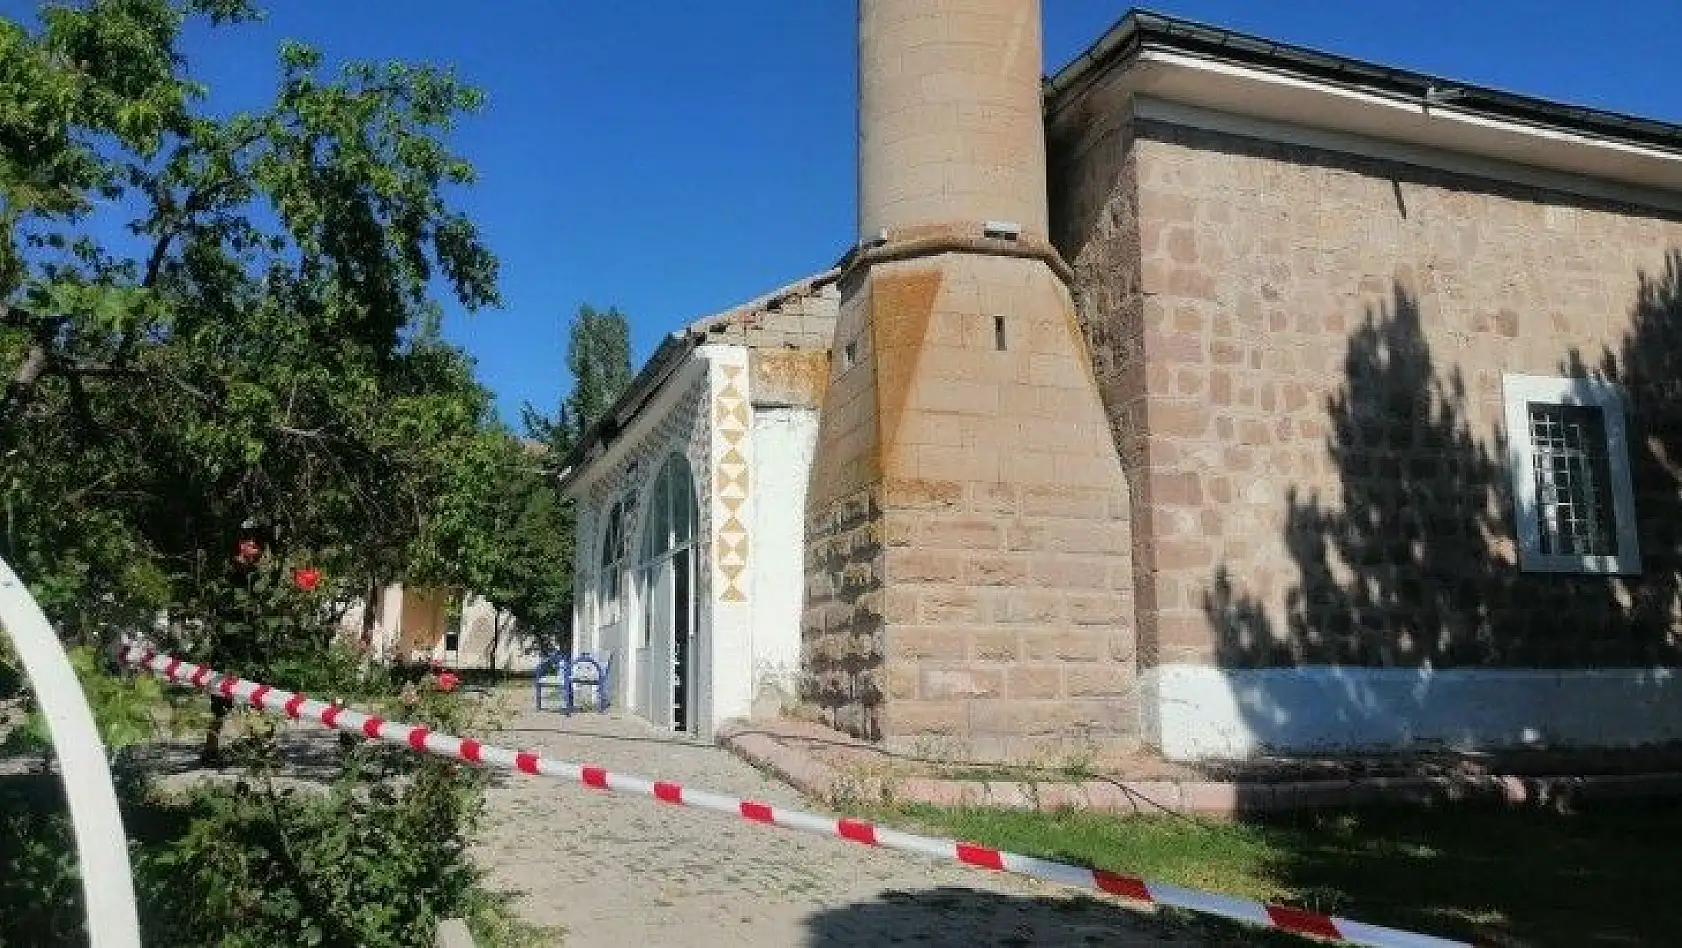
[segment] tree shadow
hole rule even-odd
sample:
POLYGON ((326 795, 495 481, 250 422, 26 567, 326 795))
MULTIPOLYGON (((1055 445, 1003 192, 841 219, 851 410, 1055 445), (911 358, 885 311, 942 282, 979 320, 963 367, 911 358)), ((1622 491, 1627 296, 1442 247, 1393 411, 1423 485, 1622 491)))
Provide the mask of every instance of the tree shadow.
MULTIPOLYGON (((1282 540, 1296 574, 1278 591, 1246 586, 1249 564, 1225 563, 1213 575, 1202 602, 1251 753, 1328 754, 1328 762, 1411 777, 1466 766, 1480 771, 1579 773, 1674 767, 1678 681, 1657 666, 1677 665, 1682 591, 1682 281, 1682 251, 1671 251, 1659 272, 1638 272, 1625 332, 1598 354, 1564 349, 1550 375, 1614 382, 1622 391, 1641 564, 1634 576, 1523 571, 1519 563, 1514 447, 1502 416, 1500 381, 1440 365, 1415 296, 1399 281, 1386 304, 1372 306, 1348 338, 1342 385, 1326 400, 1326 451, 1336 484, 1286 492, 1282 540), (1570 688, 1559 688, 1560 670, 1576 670, 1570 688)), ((1609 805, 1488 809, 1462 802, 1436 810, 1245 814, 1245 822, 1278 835, 1274 877, 1299 892, 1321 892, 1335 909, 1378 922, 1518 944, 1662 944, 1676 926, 1671 876, 1649 870, 1673 808, 1609 805), (1546 891, 1571 893, 1553 901, 1535 896, 1546 891)))
POLYGON ((1519 743, 1582 743, 1586 717, 1620 708, 1598 727, 1612 745, 1628 734, 1660 734, 1658 724, 1629 728, 1663 703, 1674 714, 1676 685, 1660 673, 1607 674, 1590 685, 1597 708, 1568 708, 1573 699, 1538 684, 1539 669, 1645 669, 1677 663, 1682 548, 1682 402, 1682 252, 1671 252, 1661 273, 1640 273, 1628 329, 1619 346, 1592 359, 1570 350, 1557 367, 1559 376, 1599 379, 1622 386, 1642 564, 1638 576, 1525 572, 1518 565, 1513 447, 1491 422, 1501 412, 1487 388, 1473 393, 1459 367, 1443 371, 1433 356, 1415 296, 1398 282, 1388 303, 1370 308, 1348 340, 1343 385, 1327 399, 1327 452, 1337 475, 1336 489, 1288 489, 1283 540, 1298 576, 1272 601, 1240 586, 1241 568, 1222 564, 1202 601, 1240 713, 1258 749, 1359 746, 1361 734, 1387 749, 1488 744, 1491 733, 1519 743), (1465 671, 1486 670, 1473 688, 1465 671))
POLYGON ((1252 932, 1175 915, 1148 915, 1111 902, 1080 896, 1065 898, 1017 896, 969 888, 948 886, 918 891, 887 890, 874 899, 825 908, 808 917, 805 945, 811 948, 869 945, 949 946, 953 948, 1028 948, 1034 946, 1257 945, 1252 932))
POLYGON ((1669 855, 1682 816, 1670 802, 1636 803, 1621 801, 1569 813, 1465 803, 1422 811, 1416 807, 1375 807, 1357 811, 1274 814, 1246 820, 1275 854, 1267 873, 1298 894, 1298 901, 1366 922, 1504 948, 1660 945, 1673 944, 1682 916, 1673 898, 1682 870, 1669 855))
POLYGON ((1674 662, 1682 645, 1682 248, 1668 253, 1663 270, 1656 274, 1640 272, 1630 328, 1617 352, 1605 348, 1593 361, 1574 348, 1567 356, 1561 371, 1572 376, 1596 377, 1618 384, 1624 391, 1630 413, 1629 448, 1638 530, 1644 561, 1644 572, 1630 581, 1622 605, 1623 628, 1640 636, 1630 657, 1635 661, 1674 662))
POLYGON ((808 592, 808 607, 821 602, 825 614, 816 626, 803 634, 800 698, 821 711, 829 727, 871 741, 881 739, 884 698, 882 640, 884 623, 879 577, 884 550, 878 530, 868 529, 872 519, 881 517, 872 500, 841 505, 827 540, 808 549, 808 573, 823 576, 838 587, 808 592))

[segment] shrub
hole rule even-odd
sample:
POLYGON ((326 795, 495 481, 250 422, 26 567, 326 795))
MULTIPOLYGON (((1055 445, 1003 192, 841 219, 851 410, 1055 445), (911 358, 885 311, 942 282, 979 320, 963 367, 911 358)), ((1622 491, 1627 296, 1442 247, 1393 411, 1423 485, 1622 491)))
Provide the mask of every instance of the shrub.
POLYGON ((466 855, 467 835, 480 804, 476 786, 457 764, 427 759, 398 784, 365 784, 354 767, 320 796, 305 791, 276 789, 267 777, 227 787, 201 787, 184 802, 192 815, 184 835, 141 852, 136 874, 144 891, 146 943, 216 945, 226 948, 260 948, 280 944, 364 946, 368 948, 419 948, 432 945, 439 920, 468 910, 479 877, 466 855))
MULTIPOLYGON (((244 765, 237 783, 205 783, 173 796, 125 770, 119 789, 125 811, 145 943, 255 948, 284 944, 378 948, 431 948, 440 919, 457 916, 473 918, 475 930, 504 945, 525 944, 534 934, 510 918, 502 902, 484 891, 466 850, 482 807, 483 774, 458 763, 362 741, 341 745, 342 771, 330 784, 283 787, 273 728, 258 727, 233 747, 244 765), (381 760, 398 766, 375 770, 381 760)), ((55 775, 0 777, 0 802, 9 818, 0 822, 0 946, 85 945, 75 846, 55 775)), ((384 699, 375 710, 437 729, 462 730, 473 725, 471 703, 423 678, 419 685, 384 699)), ((77 662, 101 715, 138 728, 136 712, 153 693, 138 679, 123 681, 77 662)), ((340 665, 316 673, 320 693, 346 693, 340 665)))

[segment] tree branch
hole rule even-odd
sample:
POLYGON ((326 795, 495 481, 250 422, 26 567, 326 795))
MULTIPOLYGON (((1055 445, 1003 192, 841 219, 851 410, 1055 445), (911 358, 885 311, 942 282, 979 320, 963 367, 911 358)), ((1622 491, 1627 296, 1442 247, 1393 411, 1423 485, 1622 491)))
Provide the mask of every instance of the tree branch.
POLYGON ((302 429, 282 424, 273 425, 274 430, 280 433, 296 437, 323 440, 329 440, 326 426, 313 429, 302 429))
POLYGON ((145 377, 148 373, 142 369, 125 367, 111 363, 95 362, 80 362, 67 364, 60 361, 53 364, 50 374, 70 378, 131 377, 145 377))
POLYGON ((47 327, 38 325, 34 327, 34 340, 27 350, 23 360, 0 400, 0 433, 12 427, 30 398, 38 381, 49 367, 51 360, 51 332, 47 327))
POLYGON ((98 430, 81 376, 77 374, 70 374, 68 378, 71 406, 83 435, 94 436, 98 430))

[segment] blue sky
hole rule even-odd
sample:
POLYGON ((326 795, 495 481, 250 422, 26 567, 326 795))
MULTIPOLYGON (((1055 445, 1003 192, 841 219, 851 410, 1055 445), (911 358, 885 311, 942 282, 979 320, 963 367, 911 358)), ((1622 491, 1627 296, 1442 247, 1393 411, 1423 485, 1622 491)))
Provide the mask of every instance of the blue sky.
MULTIPOLYGON (((447 333, 471 349, 506 418, 516 419, 523 399, 550 408, 569 386, 563 363, 564 324, 581 302, 618 306, 630 316, 638 364, 664 334, 689 321, 831 264, 854 236, 854 0, 506 0, 493 4, 448 0, 295 0, 274 3, 266 23, 193 35, 186 51, 219 108, 258 107, 273 90, 275 45, 285 37, 314 43, 334 59, 406 60, 448 64, 488 94, 488 108, 462 125, 454 145, 480 168, 481 183, 461 199, 503 262, 503 310, 448 317, 447 333)), ((1550 98, 1682 122, 1682 87, 1675 64, 1682 55, 1682 2, 1633 0, 1592 6, 1548 0, 1480 0, 1476 3, 1322 0, 1160 0, 1149 8, 1298 44, 1550 98)), ((1044 0, 1048 71, 1068 61, 1128 10, 1124 0, 1044 0)), ((34 2, 0 0, 0 12, 28 16, 34 2)))

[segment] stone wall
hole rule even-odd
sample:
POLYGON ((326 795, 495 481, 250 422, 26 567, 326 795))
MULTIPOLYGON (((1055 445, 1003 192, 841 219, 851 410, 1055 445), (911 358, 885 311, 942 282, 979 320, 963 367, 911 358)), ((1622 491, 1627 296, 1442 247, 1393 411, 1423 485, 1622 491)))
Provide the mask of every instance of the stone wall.
POLYGON ((1682 458, 1682 424, 1674 391, 1682 364, 1682 220, 1666 214, 1402 164, 1148 121, 1093 128, 1074 115, 1052 133, 1056 240, 1079 272, 1076 291, 1113 430, 1136 485, 1135 538, 1142 553, 1138 595, 1154 662, 1243 666, 1614 666, 1675 663, 1682 538, 1676 458, 1682 458), (1512 468, 1502 427, 1502 373, 1554 376, 1604 375, 1626 387, 1644 569, 1637 578, 1524 574, 1515 565, 1512 468))
POLYGON ((805 556, 806 585, 802 621, 802 698, 825 710, 832 725, 863 738, 881 737, 881 706, 884 694, 882 624, 883 578, 880 484, 881 470, 869 313, 869 287, 863 274, 854 274, 843 285, 836 335, 806 501, 805 556))
POLYGON ((815 675, 816 695, 846 730, 903 743, 943 739, 961 753, 1031 758, 1088 743, 1125 744, 1138 735, 1127 487, 1111 445, 1066 290, 1051 269, 1036 260, 949 253, 938 258, 875 265, 854 297, 869 316, 844 311, 838 335, 839 363, 825 412, 813 487, 806 662, 815 675))
POLYGON ((819 350, 785 348, 781 349, 757 348, 749 352, 753 398, 756 406, 815 409, 822 405, 828 384, 830 363, 827 345, 819 350))
POLYGON ((1155 664, 1156 620, 1155 585, 1148 579, 1155 573, 1157 524, 1150 501, 1158 485, 1148 475, 1145 418, 1147 369, 1144 349, 1136 174, 1130 126, 1124 109, 1111 102, 1079 101, 1077 107, 1053 115, 1048 123, 1052 240, 1075 273, 1072 289, 1073 304, 1092 363, 1092 373, 1130 489, 1131 556, 1139 663, 1155 664))
POLYGON ((703 321, 710 341, 744 346, 752 350, 769 352, 790 351, 826 352, 833 338, 839 295, 831 274, 825 272, 767 301, 718 317, 716 322, 703 321))

